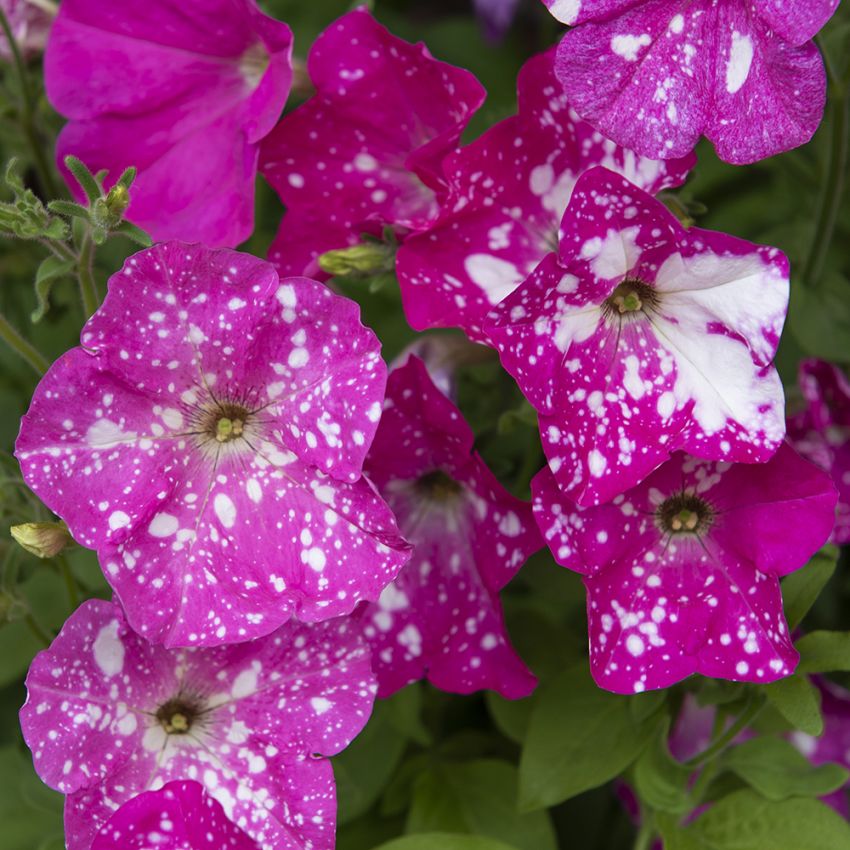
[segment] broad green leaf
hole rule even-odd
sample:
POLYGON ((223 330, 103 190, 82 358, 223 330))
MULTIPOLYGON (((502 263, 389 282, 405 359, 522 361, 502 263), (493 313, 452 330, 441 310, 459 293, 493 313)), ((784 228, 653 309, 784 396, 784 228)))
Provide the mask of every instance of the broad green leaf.
POLYGON ((788 741, 773 737, 758 737, 750 740, 727 751, 723 759, 723 766, 737 774, 763 796, 771 800, 779 801, 796 796, 820 797, 839 789, 850 777, 850 772, 834 763, 815 767, 788 741))
POLYGON ((499 841, 478 836, 464 835, 456 835, 445 833, 431 833, 408 836, 394 840, 382 845, 374 850, 512 850, 511 846, 499 841))
POLYGON ((658 725, 654 740, 646 747, 637 760, 633 769, 635 788, 640 800, 644 801, 651 809, 676 814, 683 814, 690 809, 691 805, 688 787, 691 771, 673 758, 668 747, 670 721, 668 716, 658 725))
POLYGON ((647 744, 655 724, 635 720, 628 697, 609 693, 598 688, 590 677, 585 662, 541 686, 537 694, 520 763, 520 806, 523 811, 554 805, 613 779, 633 762, 647 744))
POLYGON ((419 683, 414 683, 402 689, 388 699, 381 701, 386 707, 388 722, 399 732, 406 737, 424 746, 428 746, 431 742, 429 733, 422 720, 422 689, 419 683))
POLYGON ((781 583, 786 618, 792 631, 800 624, 835 571, 839 552, 838 547, 827 545, 814 555, 805 567, 785 577, 781 583))
POLYGON ((555 835, 547 812, 519 813, 517 806, 518 782, 517 769, 509 763, 493 759, 481 759, 462 763, 444 763, 436 765, 417 780, 407 828, 408 832, 446 831, 461 832, 496 838, 520 850, 557 850, 555 835))
POLYGON ((820 709, 820 697, 817 690, 804 675, 797 675, 763 686, 762 690, 773 707, 795 728, 814 736, 819 736, 823 730, 823 720, 820 709))
POLYGON ((0 841, 3 850, 36 850, 58 840, 60 846, 63 832, 62 813, 62 796, 43 785, 34 773, 29 756, 14 746, 0 747, 0 841))
POLYGON ((783 850, 850 850, 850 825, 838 814, 820 801, 802 798, 793 798, 780 802, 768 801, 753 791, 745 790, 732 794, 721 800, 684 831, 684 836, 694 841, 670 844, 676 850, 783 850))
POLYGON ((519 700, 509 700, 492 691, 488 691, 484 697, 490 714, 499 730, 509 739, 515 743, 522 744, 526 736, 534 703, 534 696, 519 700))
POLYGON ((795 645, 801 656, 798 672, 815 673, 846 671, 850 671, 850 632, 817 631, 804 635, 795 645))
POLYGON ((850 357, 847 341, 850 337, 850 306, 846 294, 850 289, 850 281, 837 271, 830 271, 825 274, 816 288, 798 279, 792 288, 791 307, 788 316, 788 327, 807 354, 840 363, 849 361, 850 357))
POLYGON ((35 290, 38 303, 36 310, 31 314, 31 321, 35 323, 41 320, 49 307, 49 297, 50 289, 57 280, 73 271, 76 263, 72 260, 63 260, 54 256, 48 256, 39 266, 36 274, 35 285, 35 290))

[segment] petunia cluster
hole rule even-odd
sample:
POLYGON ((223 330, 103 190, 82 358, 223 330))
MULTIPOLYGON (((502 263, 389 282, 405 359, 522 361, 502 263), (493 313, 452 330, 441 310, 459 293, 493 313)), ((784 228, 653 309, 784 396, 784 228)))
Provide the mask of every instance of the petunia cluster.
MULTIPOLYGON (((663 193, 684 183, 696 162, 692 147, 704 132, 730 161, 747 162, 806 141, 819 121, 824 96, 823 64, 810 41, 837 4, 695 0, 678 11, 654 0, 555 0, 546 5, 571 28, 560 45, 530 59, 518 77, 518 111, 463 147, 460 140, 486 93, 474 76, 389 33, 364 7, 345 14, 315 40, 306 63, 314 93, 280 119, 291 85, 292 33, 249 0, 112 2, 62 0, 46 53, 47 96, 67 121, 56 150, 116 175, 129 164, 140 168, 127 215, 157 242, 126 260, 75 347, 53 363, 36 389, 15 449, 26 481, 80 544, 95 550, 114 599, 84 602, 30 669, 21 724, 40 776, 64 795, 68 850, 165 847, 332 850, 337 806, 330 763, 364 727, 374 702, 421 678, 456 694, 490 688, 511 699, 529 695, 537 681, 511 644, 499 594, 542 544, 586 583, 591 672, 601 687, 625 694, 669 686, 692 674, 764 683, 792 674, 798 660, 783 611, 778 578, 801 567, 828 537, 843 542, 850 526, 848 443, 850 384, 827 364, 806 363, 800 376, 807 409, 786 424, 782 386, 773 364, 789 301, 789 265, 781 251, 682 223, 665 204, 663 193), (488 352, 512 376, 536 414, 546 464, 531 483, 531 503, 507 492, 476 450, 475 434, 455 403, 456 366, 488 352), (387 372, 378 339, 320 268, 321 256, 364 239, 382 240, 395 259, 404 311, 413 329, 460 327, 468 337, 421 338, 387 372), (253 191, 259 170, 287 207, 267 261, 231 249, 253 231, 253 191)), ((509 19, 515 4, 478 4, 509 19)))

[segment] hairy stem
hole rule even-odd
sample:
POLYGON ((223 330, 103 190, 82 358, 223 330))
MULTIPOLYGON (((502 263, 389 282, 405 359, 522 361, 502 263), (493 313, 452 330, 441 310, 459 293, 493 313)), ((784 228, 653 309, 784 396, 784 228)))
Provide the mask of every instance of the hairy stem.
POLYGON ((77 270, 84 313, 86 320, 98 309, 100 302, 93 274, 93 261, 95 246, 91 237, 88 233, 83 239, 78 262, 77 270))

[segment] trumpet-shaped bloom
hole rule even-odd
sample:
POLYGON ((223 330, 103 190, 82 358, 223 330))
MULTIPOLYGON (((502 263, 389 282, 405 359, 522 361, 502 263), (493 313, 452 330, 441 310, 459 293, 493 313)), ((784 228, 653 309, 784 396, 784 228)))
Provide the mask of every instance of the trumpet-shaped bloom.
POLYGON ((489 687, 512 699, 528 695, 537 683, 512 647, 505 627, 498 592, 511 580, 529 556, 542 545, 529 505, 509 495, 473 450, 474 435, 456 407, 435 386, 421 360, 411 355, 406 364, 390 373, 385 410, 365 469, 395 511, 402 530, 414 546, 412 558, 376 603, 362 609, 366 634, 371 643, 381 696, 388 695, 423 676, 443 690, 464 693, 489 687))
MULTIPOLYGON (((5 15, 19 50, 25 58, 41 52, 45 46, 54 15, 44 7, 29 0, 0 0, 0 9, 5 15)), ((5 36, 0 32, 0 56, 7 60, 11 59, 12 52, 5 36)))
POLYGON ((47 785, 66 794, 65 819, 68 850, 89 850, 95 835, 122 805, 139 794, 178 780, 196 780, 220 803, 229 819, 267 850, 330 850, 334 845, 335 799, 333 776, 329 762, 316 756, 336 755, 358 734, 370 714, 376 688, 368 647, 353 619, 340 619, 310 626, 288 624, 270 636, 244 644, 191 650, 169 650, 153 645, 130 629, 118 604, 94 599, 83 604, 68 620, 50 647, 35 657, 27 678, 28 698, 21 712, 21 725, 37 771, 47 785))
POLYGON ((806 405, 803 410, 788 419, 789 440, 799 452, 829 473, 839 493, 835 527, 831 537, 832 543, 843 544, 850 542, 850 382, 839 368, 824 361, 809 359, 801 362, 798 380, 806 405))
POLYGON ((573 26, 560 43, 556 73, 578 113, 611 139, 644 155, 657 158, 680 157, 691 151, 702 134, 710 138, 722 160, 740 164, 753 162, 804 144, 812 137, 822 117, 825 101, 826 77, 821 56, 811 40, 838 7, 838 0, 697 0, 686 3, 663 0, 543 0, 557 18, 573 26))
POLYGON ((79 543, 97 550, 106 576, 126 608, 131 625, 150 640, 176 646, 229 643, 268 634, 292 616, 311 622, 350 612, 361 599, 375 599, 408 557, 390 510, 361 476, 361 467, 379 420, 387 375, 374 334, 360 324, 357 306, 314 281, 298 278, 280 280, 272 265, 249 255, 172 242, 135 254, 111 280, 107 300, 82 330, 82 347, 70 350, 53 365, 36 390, 16 447, 26 481, 65 522, 79 543))
POLYGON ((220 803, 206 793, 200 782, 190 781, 172 781, 157 791, 145 791, 121 806, 99 832, 90 850, 218 850, 258 850, 258 844, 228 819, 220 803))
POLYGON ((283 274, 315 273, 317 255, 358 241, 362 232, 380 233, 383 224, 403 230, 422 228, 434 219, 438 210, 437 196, 443 189, 442 158, 454 148, 470 117, 483 101, 486 92, 470 72, 435 60, 423 44, 413 45, 390 34, 362 7, 337 20, 312 44, 308 60, 308 72, 317 92, 310 100, 285 117, 263 143, 261 169, 288 208, 269 256, 283 274))
POLYGON ((788 303, 788 262, 778 250, 757 246, 724 234, 683 227, 665 207, 621 176, 597 167, 580 178, 563 221, 559 255, 550 254, 527 280, 489 315, 484 331, 499 350, 502 362, 540 415, 540 430, 549 465, 563 489, 582 505, 602 503, 632 487, 679 448, 700 457, 737 462, 763 462, 772 456, 785 436, 783 386, 772 364, 788 303))
POLYGON ((46 86, 51 104, 70 121, 59 136, 57 155, 60 167, 66 154, 76 155, 94 171, 108 168, 114 180, 128 165, 139 168, 126 218, 149 231, 155 240, 178 239, 231 247, 245 240, 253 230, 254 190, 260 140, 271 131, 285 103, 290 86, 292 37, 288 26, 262 14, 253 0, 185 0, 178 4, 162 0, 63 0, 49 41, 45 62, 46 86))
POLYGON ((679 452, 639 485, 605 505, 580 509, 560 492, 549 470, 541 471, 533 482, 534 508, 540 529, 559 563, 582 574, 586 585, 591 671, 599 686, 622 694, 667 687, 694 673, 739 681, 768 682, 792 674, 798 660, 783 613, 779 577, 802 567, 830 534, 837 495, 827 475, 784 444, 771 461, 761 464, 732 464, 700 460, 679 452))
POLYGON ((618 172, 651 194, 683 182, 695 160, 693 156, 667 163, 643 158, 610 142, 574 114, 554 73, 554 48, 527 61, 518 78, 519 113, 500 122, 472 144, 449 156, 445 165, 451 191, 437 224, 405 240, 399 251, 397 267, 405 311, 413 328, 458 325, 473 337, 481 336, 480 325, 488 311, 510 294, 550 251, 557 249, 559 227, 576 181, 583 172, 600 164, 618 172))

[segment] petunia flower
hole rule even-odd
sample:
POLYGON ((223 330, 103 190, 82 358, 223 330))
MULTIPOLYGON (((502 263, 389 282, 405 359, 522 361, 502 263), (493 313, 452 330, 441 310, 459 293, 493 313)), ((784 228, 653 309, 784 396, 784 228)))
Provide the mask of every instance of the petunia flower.
POLYGON ((831 529, 837 495, 827 475, 784 444, 770 461, 762 464, 733 464, 701 460, 678 452, 645 481, 606 505, 581 509, 561 493, 550 471, 545 468, 532 482, 535 516, 557 562, 583 575, 586 588, 591 671, 599 686, 622 694, 667 687, 695 673, 738 681, 769 682, 792 674, 798 660, 783 613, 778 577, 801 568, 826 540, 831 529))
POLYGON ((243 644, 192 650, 169 650, 151 644, 130 629, 117 603, 90 599, 71 616, 49 648, 35 657, 27 677, 28 696, 20 716, 23 735, 33 754, 35 769, 46 784, 64 794, 67 850, 89 850, 95 835, 122 805, 137 795, 176 780, 197 780, 222 806, 227 817, 267 850, 331 850, 334 844, 335 794, 331 763, 319 757, 337 754, 360 732, 370 714, 376 688, 368 648, 355 621, 345 618, 310 626, 288 624, 270 636, 243 644))
MULTIPOLYGON (((25 60, 43 51, 57 7, 51 0, 0 0, 0 9, 6 17, 18 48, 25 60)), ((8 61, 12 56, 12 50, 4 33, 0 32, 0 57, 8 61)))
POLYGON ((806 359, 800 364, 798 382, 806 404, 805 408, 789 418, 787 423, 789 440, 800 453, 829 473, 839 493, 835 528, 830 539, 834 544, 850 543, 850 382, 838 367, 818 359, 806 359))
POLYGON ((839 0, 613 0, 543 0, 555 17, 573 27, 563 38, 558 50, 557 73, 575 110, 601 132, 622 145, 652 158, 681 157, 691 151, 702 134, 709 138, 721 159, 737 164, 752 163, 808 142, 820 123, 825 105, 826 77, 820 52, 811 40, 836 10, 839 0))
POLYGON ((504 490, 473 448, 474 435, 457 408, 435 386, 421 360, 411 355, 406 364, 390 373, 385 408, 372 449, 366 461, 366 472, 396 513, 402 531, 414 546, 412 558, 377 601, 361 610, 382 697, 423 676, 440 689, 461 694, 489 687, 512 699, 527 696, 537 682, 512 647, 503 619, 498 592, 512 579, 528 557, 542 545, 529 505, 504 490))
POLYGON ((259 845, 231 821, 227 817, 221 804, 207 793, 198 781, 172 781, 156 791, 145 791, 122 805, 102 828, 95 838, 90 850, 217 850, 259 850, 259 845))
POLYGON ((315 273, 317 255, 358 242, 363 231, 379 234, 385 224, 402 230, 422 228, 436 218, 439 193, 443 191, 442 160, 455 146, 470 117, 484 101, 485 90, 470 72, 435 60, 423 44, 414 45, 393 36, 362 6, 337 20, 313 43, 308 59, 308 70, 317 94, 284 118, 262 144, 261 170, 288 208, 269 256, 283 274, 315 273))
POLYGON ((531 404, 539 411, 544 451, 561 487, 582 505, 602 503, 635 485, 675 451, 681 448, 699 457, 736 462, 764 462, 776 451, 785 434, 782 385, 772 364, 787 309, 789 291, 787 259, 776 249, 758 246, 724 234, 683 227, 664 206, 618 174, 598 167, 580 177, 564 218, 559 253, 549 255, 519 289, 492 311, 484 330, 531 404))
POLYGON ((114 180, 127 165, 139 168, 126 218, 150 232, 154 240, 177 239, 231 247, 245 240, 253 231, 254 191, 260 140, 270 132, 285 104, 291 81, 292 34, 287 26, 261 13, 254 0, 185 0, 178 4, 162 0, 62 0, 45 56, 45 79, 48 97, 58 112, 69 119, 56 144, 60 167, 66 154, 76 155, 94 171, 108 168, 114 180))
POLYGON ((360 324, 357 305, 304 278, 280 279, 270 264, 246 254, 172 242, 135 254, 110 281, 107 300, 82 330, 82 347, 70 350, 53 365, 37 388, 16 446, 26 482, 66 523, 78 543, 97 550, 104 573, 125 606, 131 626, 152 641, 170 646, 229 643, 266 635, 293 616, 308 622, 349 613, 361 599, 376 599, 409 555, 388 507, 361 476, 361 467, 379 420, 387 375, 374 334, 360 324))
POLYGON ((405 240, 398 252, 397 270, 407 319, 415 329, 458 325, 474 338, 481 337, 481 323, 488 311, 511 293, 548 253, 557 249, 559 226, 578 177, 589 168, 603 164, 650 193, 683 183, 696 158, 662 162, 643 158, 610 142, 575 116, 554 74, 554 48, 529 60, 520 71, 518 82, 519 112, 494 126, 480 138, 447 158, 445 168, 451 191, 437 224, 405 240))

